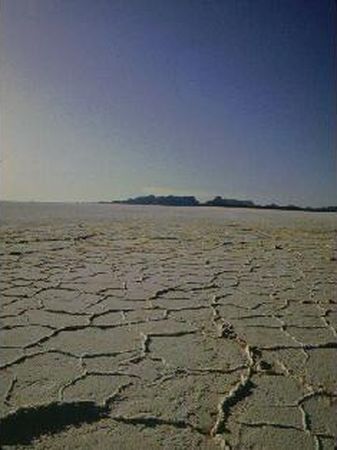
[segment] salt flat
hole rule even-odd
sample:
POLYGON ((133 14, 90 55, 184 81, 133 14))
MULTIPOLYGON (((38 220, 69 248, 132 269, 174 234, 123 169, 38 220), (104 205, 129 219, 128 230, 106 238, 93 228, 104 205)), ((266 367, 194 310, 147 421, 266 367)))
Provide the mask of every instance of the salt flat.
POLYGON ((1 316, 0 347, 1 443, 3 448, 70 449, 333 449, 336 437, 337 269, 337 215, 290 212, 208 208, 137 207, 116 205, 26 204, 2 203, 1 208, 1 316))

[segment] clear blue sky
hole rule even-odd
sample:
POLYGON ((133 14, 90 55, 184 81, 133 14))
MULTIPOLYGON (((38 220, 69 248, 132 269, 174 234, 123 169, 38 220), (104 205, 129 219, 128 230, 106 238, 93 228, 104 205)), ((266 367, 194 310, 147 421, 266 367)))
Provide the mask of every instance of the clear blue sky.
POLYGON ((1 198, 21 200, 107 200, 148 193, 161 194, 193 194, 202 199, 218 194, 226 197, 247 198, 260 202, 296 203, 302 205, 337 204, 336 159, 336 64, 334 47, 336 43, 336 5, 332 0, 1 0, 1 198))

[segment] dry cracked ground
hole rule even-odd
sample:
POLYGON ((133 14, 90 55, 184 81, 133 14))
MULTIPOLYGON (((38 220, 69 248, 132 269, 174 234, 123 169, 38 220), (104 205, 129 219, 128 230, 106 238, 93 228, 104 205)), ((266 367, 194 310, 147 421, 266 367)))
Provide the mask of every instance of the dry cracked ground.
POLYGON ((3 226, 1 230, 1 354, 0 371, 1 417, 1 448, 68 449, 318 449, 333 450, 337 435, 336 408, 337 291, 336 226, 324 226, 324 220, 313 222, 306 218, 287 224, 209 219, 205 217, 177 220, 171 217, 158 218, 151 216, 102 222, 3 226))

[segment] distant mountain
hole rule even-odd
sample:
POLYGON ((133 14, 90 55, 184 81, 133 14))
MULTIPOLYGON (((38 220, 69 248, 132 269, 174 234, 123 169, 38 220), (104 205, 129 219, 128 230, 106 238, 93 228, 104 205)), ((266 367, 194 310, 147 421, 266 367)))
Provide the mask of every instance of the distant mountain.
POLYGON ((140 205, 154 205, 177 206, 199 206, 200 204, 198 200, 193 196, 175 196, 171 195, 167 196, 159 196, 150 195, 146 196, 142 196, 134 198, 129 198, 128 200, 120 201, 116 201, 112 203, 118 203, 140 205))
POLYGON ((257 206, 252 202, 253 201, 247 200, 226 199, 219 196, 217 196, 212 200, 207 201, 203 204, 206 206, 214 206, 233 207, 253 207, 257 206))
POLYGON ((213 200, 209 200, 203 203, 199 202, 194 196, 175 196, 171 195, 167 196, 146 195, 128 199, 109 202, 101 202, 104 203, 111 203, 137 205, 152 205, 175 206, 199 206, 222 207, 235 207, 246 208, 267 209, 276 210, 320 212, 337 212, 337 206, 320 207, 316 208, 308 207, 301 207, 294 205, 279 205, 275 204, 259 205, 250 200, 227 199, 217 195, 213 200))

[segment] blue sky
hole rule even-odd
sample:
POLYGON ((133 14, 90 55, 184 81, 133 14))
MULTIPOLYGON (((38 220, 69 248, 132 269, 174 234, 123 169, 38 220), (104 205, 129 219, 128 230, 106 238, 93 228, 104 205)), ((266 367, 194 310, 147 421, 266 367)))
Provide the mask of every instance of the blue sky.
POLYGON ((296 203, 303 205, 337 204, 336 157, 336 63, 334 49, 336 41, 336 14, 334 1, 325 0, 6 0, 2 0, 1 23, 1 198, 16 200, 108 200, 142 194, 191 194, 203 199, 218 194, 226 197, 247 198, 260 202, 296 203))

